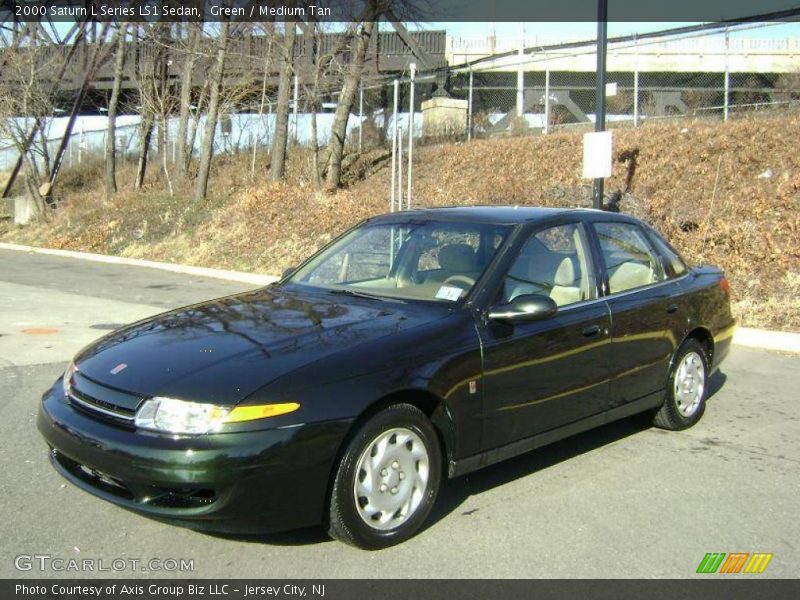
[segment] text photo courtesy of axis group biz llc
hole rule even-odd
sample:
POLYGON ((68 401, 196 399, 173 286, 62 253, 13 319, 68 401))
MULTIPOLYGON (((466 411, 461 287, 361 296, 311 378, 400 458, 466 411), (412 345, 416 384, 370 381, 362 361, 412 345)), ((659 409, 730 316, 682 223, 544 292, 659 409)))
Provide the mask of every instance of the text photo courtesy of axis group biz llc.
POLYGON ((792 142, 800 136, 800 2, 784 0, 645 3, 628 0, 27 0, 0 0, 0 448, 6 473, 0 484, 0 596, 17 599, 196 600, 215 598, 554 598, 785 598, 800 594, 797 510, 800 415, 796 401, 800 362, 800 160, 792 142))

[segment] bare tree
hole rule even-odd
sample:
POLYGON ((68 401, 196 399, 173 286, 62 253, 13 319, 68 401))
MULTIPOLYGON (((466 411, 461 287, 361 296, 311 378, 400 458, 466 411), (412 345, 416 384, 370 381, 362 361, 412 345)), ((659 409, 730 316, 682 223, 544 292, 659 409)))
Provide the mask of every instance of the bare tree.
POLYGON ((178 168, 182 174, 186 174, 189 162, 187 155, 191 155, 187 150, 187 133, 192 99, 193 79, 202 37, 202 29, 200 24, 190 23, 189 28, 188 50, 184 61, 181 78, 180 107, 177 134, 177 146, 178 168))
POLYGON ((320 152, 318 122, 317 114, 322 106, 322 97, 321 82, 324 77, 332 77, 332 68, 337 65, 334 61, 335 55, 341 48, 337 47, 331 52, 323 53, 322 35, 324 35, 323 24, 315 22, 309 26, 313 39, 313 46, 311 58, 311 84, 304 86, 304 93, 307 98, 311 113, 311 147, 312 151, 311 166, 311 178, 314 189, 318 192, 322 186, 322 170, 320 162, 320 152))
POLYGON ((228 40, 229 22, 226 20, 221 22, 216 54, 216 58, 209 77, 211 84, 208 111, 202 144, 198 174, 195 184, 193 199, 197 201, 204 200, 207 193, 208 181, 213 151, 215 133, 217 122, 228 40))
POLYGON ((172 103, 166 83, 166 46, 164 42, 164 29, 169 25, 165 23, 156 23, 146 30, 141 44, 153 51, 141 54, 152 58, 140 59, 135 77, 139 93, 139 110, 141 115, 140 128, 140 144, 134 188, 139 189, 143 186, 149 162, 149 156, 152 139, 156 124, 159 124, 159 138, 157 146, 162 157, 165 153, 163 142, 166 136, 165 125, 172 103))
POLYGON ((2 59, 3 77, 0 81, 0 135, 10 140, 20 154, 2 191, 2 197, 7 197, 19 171, 23 173, 24 187, 42 214, 45 206, 39 187, 43 171, 49 181, 51 174, 51 165, 46 136, 47 124, 57 108, 56 103, 67 67, 84 38, 86 20, 72 28, 63 39, 64 43, 71 41, 68 51, 64 54, 50 52, 47 46, 51 43, 40 29, 34 30, 28 23, 23 34, 19 36, 15 27, 13 44, 3 50, 2 59))
POLYGON ((293 69, 295 34, 296 27, 294 22, 285 22, 282 64, 279 80, 278 96, 276 108, 276 128, 273 139, 270 172, 270 180, 279 181, 283 179, 285 167, 286 150, 288 138, 289 101, 293 69))
POLYGON ((331 135, 328 146, 328 167, 326 175, 326 188, 330 190, 337 188, 340 183, 347 125, 361 78, 368 48, 371 37, 376 25, 377 12, 374 0, 370 1, 371 12, 362 24, 356 34, 351 61, 348 67, 337 105, 331 135))
POLYGON ((125 59, 126 37, 128 22, 122 22, 116 37, 116 53, 114 67, 114 80, 108 107, 108 121, 105 148, 104 165, 104 184, 106 201, 110 199, 117 190, 116 175, 116 118, 121 87, 125 59))

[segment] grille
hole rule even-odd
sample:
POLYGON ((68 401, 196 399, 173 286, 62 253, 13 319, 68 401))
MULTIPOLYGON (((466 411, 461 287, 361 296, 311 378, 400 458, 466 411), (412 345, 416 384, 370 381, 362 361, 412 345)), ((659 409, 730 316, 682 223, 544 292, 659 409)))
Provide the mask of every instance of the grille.
POLYGON ((102 386, 91 381, 83 375, 74 374, 69 395, 70 404, 76 408, 98 419, 113 423, 128 428, 133 428, 136 409, 141 401, 139 397, 102 386))

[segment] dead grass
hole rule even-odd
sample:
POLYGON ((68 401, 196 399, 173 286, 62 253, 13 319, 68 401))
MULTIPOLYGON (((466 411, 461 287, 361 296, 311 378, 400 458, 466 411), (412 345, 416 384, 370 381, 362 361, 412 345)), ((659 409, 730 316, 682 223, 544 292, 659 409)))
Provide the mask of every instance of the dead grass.
MULTIPOLYGON (((199 206, 190 201, 191 183, 175 180, 176 197, 168 196, 155 165, 143 191, 133 192, 128 182, 133 180, 132 166, 124 166, 120 173, 121 191, 107 207, 102 202, 102 174, 98 165, 83 165, 81 173, 64 172, 60 190, 66 201, 54 219, 22 228, 0 224, 0 240, 277 274, 359 220, 387 210, 389 173, 384 150, 375 149, 351 161, 344 178, 347 187, 331 195, 314 193, 310 178, 310 152, 296 149, 287 165, 288 183, 265 183, 268 157, 259 155, 255 179, 250 174, 251 156, 220 157, 213 165, 211 198, 199 206)), ((722 265, 732 283, 735 312, 744 325, 800 331, 800 158, 792 142, 800 136, 800 114, 786 112, 777 116, 740 119, 727 123, 682 121, 615 130, 615 151, 639 149, 638 170, 622 208, 647 220, 668 237, 689 259, 722 265), (712 195, 719 168, 719 183, 712 211, 712 195), (758 178, 769 169, 772 177, 758 178)), ((590 184, 581 178, 582 134, 563 132, 547 136, 515 137, 423 146, 415 152, 414 206, 521 204, 557 206, 587 206, 590 201, 590 184)), ((622 188, 627 170, 619 163, 607 185, 608 192, 622 188)))

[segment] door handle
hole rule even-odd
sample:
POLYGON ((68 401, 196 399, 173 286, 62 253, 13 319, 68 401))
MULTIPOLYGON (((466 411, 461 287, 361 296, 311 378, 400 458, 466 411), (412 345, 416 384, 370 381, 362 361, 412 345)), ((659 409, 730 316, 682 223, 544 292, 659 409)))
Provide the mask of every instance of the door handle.
POLYGON ((597 335, 601 332, 601 327, 598 325, 593 325, 585 328, 581 334, 585 337, 593 337, 597 335))
POLYGON ((676 313, 678 310, 678 306, 675 304, 671 304, 673 305, 668 306, 666 310, 667 313, 672 314, 676 313))

